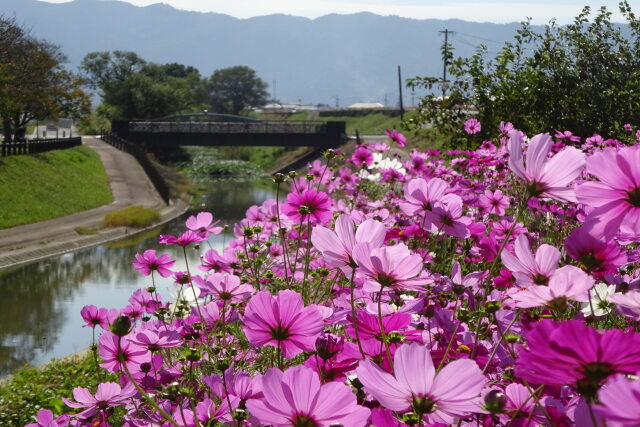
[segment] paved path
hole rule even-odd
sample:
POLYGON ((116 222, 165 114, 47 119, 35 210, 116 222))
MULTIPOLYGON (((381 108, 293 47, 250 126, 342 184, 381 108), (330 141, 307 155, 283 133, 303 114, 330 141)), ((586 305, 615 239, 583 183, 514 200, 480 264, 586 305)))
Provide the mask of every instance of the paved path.
POLYGON ((0 230, 0 269, 20 264, 125 237, 140 230, 122 227, 99 230, 99 234, 82 236, 73 231, 76 227, 99 228, 106 213, 122 209, 128 206, 139 205, 159 209, 164 222, 172 219, 184 212, 188 207, 186 203, 180 200, 174 202, 169 206, 165 205, 142 168, 132 156, 113 147, 94 137, 83 137, 83 144, 95 150, 99 155, 109 176, 111 189, 114 200, 111 204, 63 217, 37 223, 0 230))

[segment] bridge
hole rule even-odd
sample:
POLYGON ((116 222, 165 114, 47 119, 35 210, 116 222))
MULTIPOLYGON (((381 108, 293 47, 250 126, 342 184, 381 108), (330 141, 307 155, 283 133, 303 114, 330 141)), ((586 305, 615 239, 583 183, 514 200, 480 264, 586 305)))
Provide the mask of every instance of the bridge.
POLYGON ((346 141, 346 122, 331 122, 309 121, 300 122, 284 121, 266 121, 237 116, 206 113, 180 115, 151 120, 135 120, 131 121, 119 120, 112 121, 112 132, 123 139, 146 146, 174 146, 179 145, 202 146, 310 146, 326 148, 335 147, 346 141))

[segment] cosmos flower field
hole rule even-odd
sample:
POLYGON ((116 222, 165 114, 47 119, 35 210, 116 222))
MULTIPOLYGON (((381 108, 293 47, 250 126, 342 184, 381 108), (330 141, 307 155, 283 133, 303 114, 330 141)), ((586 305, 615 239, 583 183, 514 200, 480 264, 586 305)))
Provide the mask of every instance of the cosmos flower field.
MULTIPOLYGON (((503 122, 492 141, 477 141, 476 151, 409 150, 402 134, 390 130, 388 143, 361 144, 349 156, 330 149, 321 160, 309 165, 308 174, 274 175, 278 198, 249 208, 222 254, 208 246, 209 236, 222 232, 213 213, 203 212, 188 219, 180 236, 161 236, 160 242, 199 252, 201 263, 179 272, 170 256, 151 249, 137 255, 131 266, 148 278, 149 288, 137 290, 123 309, 86 306, 80 315, 97 336, 96 367, 119 375, 119 382, 104 382, 95 389, 75 388, 66 415, 40 410, 36 426, 206 426, 385 427, 408 426, 639 426, 640 422, 640 279, 638 272, 640 231, 640 146, 630 124, 626 142, 594 135, 583 139, 566 130, 528 136, 503 122), (159 283, 173 283, 180 296, 175 302, 156 292, 159 283)), ((481 124, 474 119, 464 127, 471 137, 480 130, 481 124)))

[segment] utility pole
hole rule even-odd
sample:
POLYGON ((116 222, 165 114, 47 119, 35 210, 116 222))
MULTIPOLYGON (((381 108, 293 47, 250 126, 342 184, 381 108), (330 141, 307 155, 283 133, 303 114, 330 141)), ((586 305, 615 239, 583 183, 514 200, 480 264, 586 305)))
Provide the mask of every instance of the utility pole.
POLYGON ((399 64, 398 67, 398 74, 399 94, 399 103, 401 120, 403 119, 404 113, 403 100, 402 87, 401 68, 399 64))
POLYGON ((335 102, 335 107, 338 108, 339 108, 339 97, 337 96, 332 97, 334 98, 335 102))
POLYGON ((439 32, 444 34, 445 38, 442 50, 443 58, 443 71, 442 94, 443 99, 444 101, 447 85, 447 70, 449 54, 448 34, 455 35, 455 31, 451 31, 447 29, 440 31, 439 32))

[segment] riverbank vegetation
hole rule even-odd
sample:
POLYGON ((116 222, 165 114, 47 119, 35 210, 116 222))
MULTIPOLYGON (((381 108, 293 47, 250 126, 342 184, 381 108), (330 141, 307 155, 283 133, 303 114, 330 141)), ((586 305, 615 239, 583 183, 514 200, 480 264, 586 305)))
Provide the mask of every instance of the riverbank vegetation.
POLYGON ((95 150, 82 146, 63 150, 56 150, 41 154, 12 156, 0 158, 0 229, 52 219, 104 205, 113 201, 107 175, 100 159, 95 150))
POLYGON ((40 367, 26 366, 15 371, 12 376, 6 379, 0 380, 0 426, 22 426, 35 420, 34 414, 41 409, 47 409, 57 413, 62 412, 66 406, 60 397, 72 398, 72 388, 90 383, 95 388, 101 381, 116 380, 115 376, 105 372, 96 371, 93 357, 85 355, 71 357, 52 361, 40 367))
POLYGON ((104 227, 122 227, 145 228, 150 226, 160 221, 161 217, 159 212, 157 209, 140 206, 129 206, 129 207, 116 211, 107 213, 104 218, 104 227))

